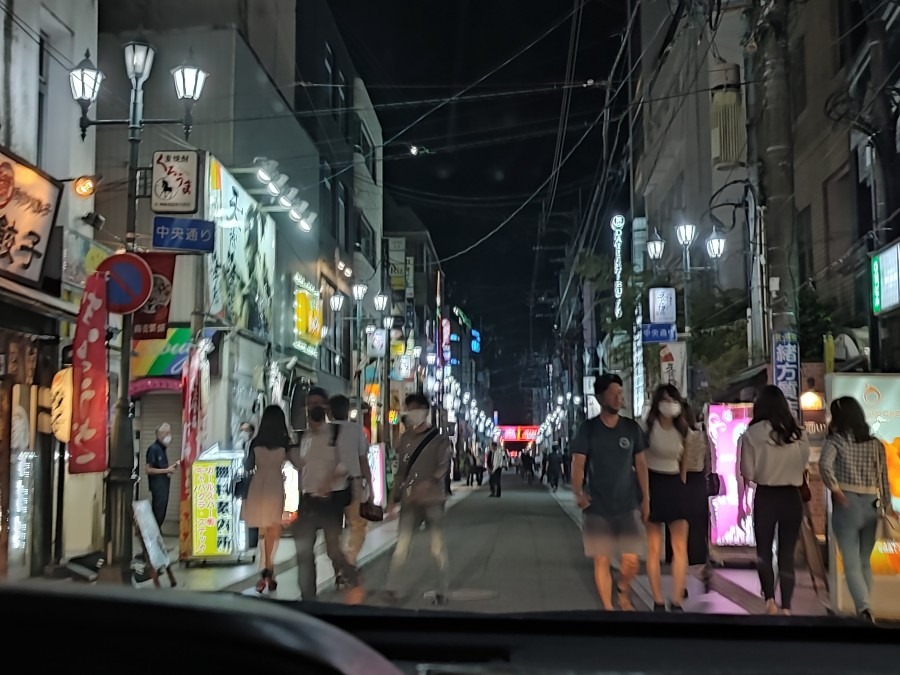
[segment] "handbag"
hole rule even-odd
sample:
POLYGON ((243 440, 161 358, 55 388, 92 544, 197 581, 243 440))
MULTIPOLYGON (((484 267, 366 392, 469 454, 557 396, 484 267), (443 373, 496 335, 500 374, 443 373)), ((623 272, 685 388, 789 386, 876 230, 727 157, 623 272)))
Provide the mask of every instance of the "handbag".
MULTIPOLYGON (((900 521, 896 514, 889 514, 889 508, 886 506, 890 504, 891 495, 883 496, 879 487, 878 494, 878 506, 879 516, 876 531, 876 540, 880 541, 895 542, 900 542, 900 521)), ((881 471, 887 471, 884 461, 884 454, 879 451, 877 464, 876 477, 880 478, 881 471)))
POLYGON ((372 502, 361 502, 359 508, 359 514, 361 518, 370 522, 380 522, 384 520, 384 509, 380 506, 372 502))
POLYGON ((246 500, 249 494, 249 490, 252 479, 255 472, 255 467, 256 461, 254 448, 252 446, 248 452, 248 456, 244 466, 244 471, 240 478, 235 483, 233 487, 234 496, 242 500, 246 500))
POLYGON ((719 474, 715 473, 711 473, 705 476, 706 490, 707 497, 716 497, 724 495, 723 489, 724 482, 719 474))
POLYGON ((804 471, 802 484, 799 489, 800 491, 801 498, 804 503, 808 503, 812 500, 812 496, 811 491, 808 480, 809 474, 808 470, 804 471))

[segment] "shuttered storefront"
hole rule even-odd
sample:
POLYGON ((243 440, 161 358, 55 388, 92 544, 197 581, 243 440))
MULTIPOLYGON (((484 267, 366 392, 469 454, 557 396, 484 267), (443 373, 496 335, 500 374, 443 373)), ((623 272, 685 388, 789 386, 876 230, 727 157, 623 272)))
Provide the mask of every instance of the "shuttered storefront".
MULTIPOLYGON (((166 393, 147 393, 140 399, 140 415, 136 420, 136 426, 140 432, 140 479, 139 494, 141 499, 149 499, 149 490, 146 472, 146 455, 148 447, 155 441, 157 427, 165 422, 171 425, 173 441, 167 450, 167 457, 170 464, 180 459, 182 444, 182 398, 181 393, 164 392, 166 393)), ((162 530, 165 536, 178 536, 179 526, 179 507, 182 476, 179 468, 171 478, 169 502, 162 530)))

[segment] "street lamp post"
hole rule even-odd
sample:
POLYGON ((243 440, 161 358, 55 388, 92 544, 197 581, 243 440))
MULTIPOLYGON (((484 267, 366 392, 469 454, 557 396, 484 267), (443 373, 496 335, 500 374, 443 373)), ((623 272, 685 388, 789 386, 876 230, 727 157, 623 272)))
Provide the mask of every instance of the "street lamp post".
MULTIPOLYGON (((146 42, 134 41, 124 45, 125 65, 131 88, 128 119, 96 120, 88 117, 89 108, 97 99, 104 76, 91 61, 89 52, 69 73, 71 93, 81 109, 79 125, 83 141, 90 126, 128 126, 129 154, 127 169, 126 250, 133 250, 135 245, 137 210, 137 180, 143 126, 150 124, 183 124, 185 139, 189 136, 192 124, 191 112, 203 89, 208 74, 196 66, 186 63, 172 70, 177 98, 185 104, 185 116, 179 119, 144 120, 143 86, 150 77, 156 50, 146 42)), ((133 425, 130 410, 129 382, 131 377, 130 358, 133 335, 133 315, 127 313, 123 318, 121 359, 119 375, 119 389, 111 429, 105 529, 106 559, 102 576, 109 581, 130 582, 133 536, 130 509, 135 479, 134 475, 133 425)))
POLYGON ((363 301, 368 291, 368 286, 364 283, 358 283, 351 287, 355 302, 355 332, 357 340, 357 376, 358 380, 357 385, 357 422, 361 425, 363 424, 362 415, 363 379, 363 341, 361 328, 362 306, 363 301))

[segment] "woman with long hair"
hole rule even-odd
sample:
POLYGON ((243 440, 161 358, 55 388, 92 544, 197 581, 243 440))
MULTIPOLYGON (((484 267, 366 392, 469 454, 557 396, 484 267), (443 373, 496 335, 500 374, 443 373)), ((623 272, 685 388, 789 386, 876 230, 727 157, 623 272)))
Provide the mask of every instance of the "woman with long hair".
POLYGON ((830 408, 831 418, 827 438, 820 454, 819 469, 823 482, 832 494, 832 527, 843 561, 846 579, 858 616, 869 622, 873 621, 870 609, 870 595, 873 581, 870 560, 876 541, 876 533, 880 511, 891 512, 890 491, 884 447, 872 434, 861 405, 852 397, 842 397, 833 401, 830 408))
POLYGON ((709 554, 709 529, 710 513, 707 481, 711 471, 712 460, 708 438, 702 426, 698 424, 693 409, 688 404, 685 408, 685 416, 692 431, 685 440, 685 450, 682 462, 682 478, 686 487, 686 511, 689 528, 687 549, 689 566, 702 566, 701 577, 708 590, 712 572, 709 554))
POLYGON ((665 383, 656 389, 647 418, 647 449, 645 453, 649 472, 650 513, 646 528, 648 551, 646 566, 654 601, 654 611, 666 611, 667 607, 662 593, 660 561, 664 526, 668 526, 672 548, 672 573, 674 585, 672 598, 669 605, 670 611, 682 611, 682 603, 685 593, 687 568, 688 514, 688 495, 682 474, 686 440, 693 430, 686 414, 686 405, 676 387, 665 383))
POLYGON ((753 513, 756 542, 758 572, 768 614, 778 614, 779 610, 775 600, 775 576, 773 564, 773 545, 777 528, 778 546, 778 570, 781 598, 781 612, 791 614, 791 602, 795 584, 794 557, 802 522, 803 508, 801 489, 804 483, 810 452, 807 436, 796 420, 781 389, 770 384, 761 390, 754 404, 754 415, 749 426, 740 439, 740 471, 744 480, 756 484, 753 513))
POLYGON ((278 406, 270 405, 264 410, 256 437, 251 442, 245 465, 245 472, 252 476, 247 495, 242 507, 242 517, 248 528, 259 528, 264 537, 261 555, 261 577, 256 586, 257 592, 262 593, 267 587, 271 591, 276 590, 274 550, 276 542, 280 539, 285 500, 282 468, 285 461, 291 458, 289 451, 291 444, 284 411, 278 406))

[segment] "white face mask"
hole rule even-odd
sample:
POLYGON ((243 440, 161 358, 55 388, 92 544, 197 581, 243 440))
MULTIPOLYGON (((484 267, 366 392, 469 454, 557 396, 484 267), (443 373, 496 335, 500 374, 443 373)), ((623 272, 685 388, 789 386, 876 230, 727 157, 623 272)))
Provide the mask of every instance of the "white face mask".
POLYGON ((171 444, 173 439, 171 435, 167 435, 162 439, 162 443, 167 447, 171 444))
POLYGON ((407 426, 412 427, 418 427, 426 421, 428 412, 427 410, 416 409, 407 411, 405 415, 407 426))
POLYGON ((250 432, 248 431, 241 431, 239 434, 239 439, 240 441, 245 443, 250 440, 250 432))
POLYGON ((677 418, 682 413, 682 407, 680 403, 676 401, 664 401, 659 404, 658 410, 661 415, 671 419, 677 418))

